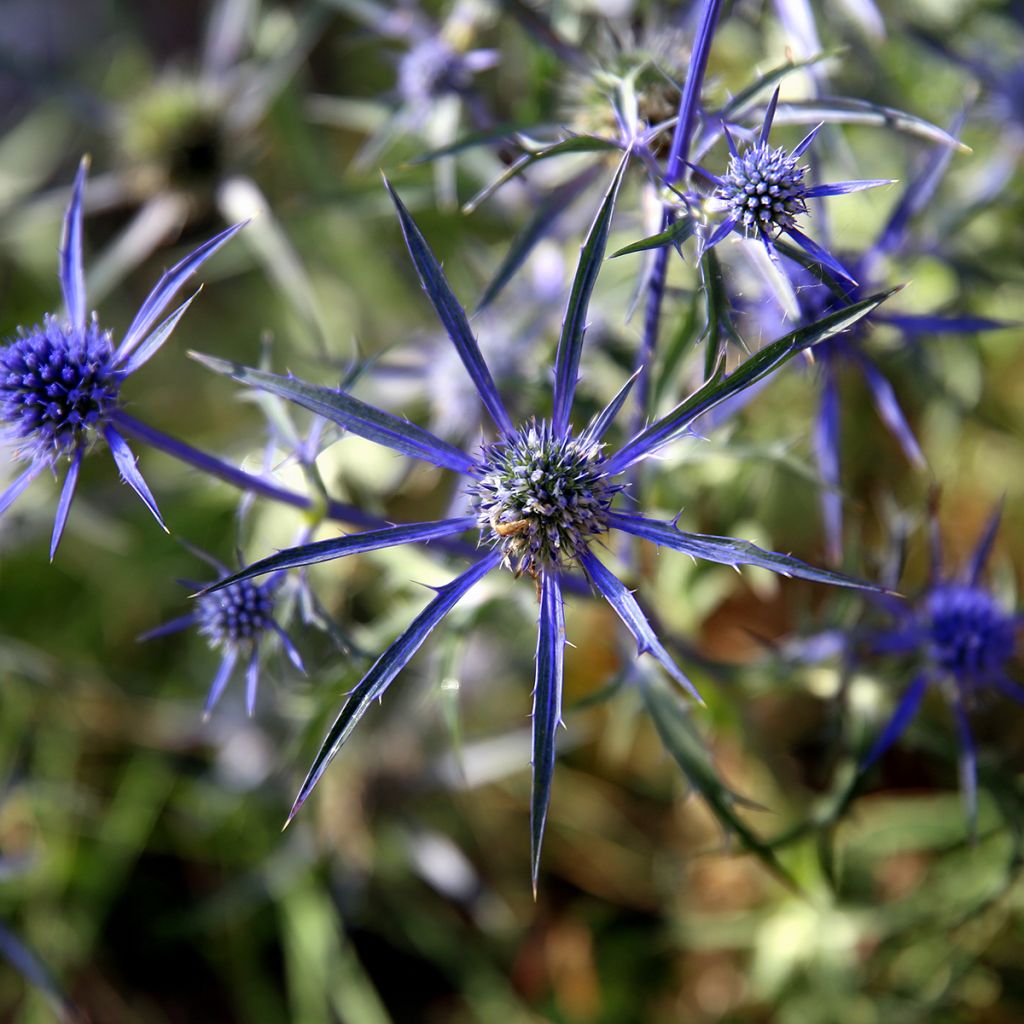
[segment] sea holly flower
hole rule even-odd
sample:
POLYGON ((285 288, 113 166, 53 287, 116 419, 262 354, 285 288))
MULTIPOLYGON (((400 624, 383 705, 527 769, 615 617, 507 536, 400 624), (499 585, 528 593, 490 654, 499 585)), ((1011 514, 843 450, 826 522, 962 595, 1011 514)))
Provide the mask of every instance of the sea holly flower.
MULTIPOLYGON (((195 610, 141 635, 140 642, 195 627, 206 639, 210 647, 221 654, 221 661, 210 688, 204 710, 204 717, 208 717, 230 681, 240 661, 244 664, 247 714, 251 716, 254 712, 262 663, 270 640, 275 636, 291 662, 300 672, 306 673, 301 656, 287 633, 274 617, 284 573, 276 573, 260 584, 244 579, 214 592, 203 592, 197 597, 195 610)), ((222 580, 232 572, 217 560, 197 549, 190 549, 215 569, 222 580)))
POLYGON ((555 760, 555 734, 560 721, 565 633, 562 591, 579 572, 609 604, 635 639, 639 653, 648 653, 694 698, 697 692, 655 634, 636 597, 597 557, 604 538, 614 530, 715 563, 756 565, 787 575, 846 586, 865 586, 845 576, 809 565, 788 555, 763 550, 743 540, 682 532, 676 523, 642 515, 617 502, 631 468, 682 436, 699 416, 758 381, 799 352, 850 326, 885 299, 878 295, 763 348, 728 375, 720 370, 703 387, 609 455, 604 439, 628 397, 635 375, 588 425, 578 430, 571 417, 581 358, 589 303, 606 246, 612 214, 629 155, 621 161, 583 246, 570 293, 555 358, 552 414, 513 424, 472 333, 466 313, 454 295, 435 256, 396 193, 389 187, 420 282, 461 358, 494 425, 494 433, 474 454, 457 448, 417 425, 363 403, 349 393, 203 356, 202 363, 239 381, 291 400, 365 438, 464 477, 469 513, 440 521, 404 524, 301 545, 264 559, 216 585, 215 590, 271 572, 406 543, 426 542, 476 529, 484 555, 444 587, 381 656, 349 696, 315 758, 292 809, 293 817, 363 715, 384 692, 441 620, 478 581, 501 566, 535 581, 539 605, 533 724, 532 868, 535 886, 555 760))
POLYGON ((164 273, 139 310, 116 349, 111 331, 102 329, 95 313, 88 317, 82 255, 82 203, 88 160, 81 160, 65 219, 59 257, 59 274, 65 305, 65 316, 45 315, 40 325, 18 330, 17 336, 0 349, 0 420, 4 424, 3 439, 14 446, 16 456, 29 464, 0 497, 0 516, 44 469, 54 470, 61 461, 69 462, 57 510, 50 548, 51 561, 56 553, 72 502, 83 458, 104 441, 109 448, 123 480, 134 490, 160 524, 164 525, 153 496, 137 468, 135 457, 115 423, 120 405, 120 389, 125 380, 144 365, 168 339, 198 292, 161 320, 172 299, 201 265, 243 225, 235 225, 218 234, 164 273))
POLYGON ((852 193, 891 183, 889 179, 854 180, 830 184, 812 185, 806 180, 807 170, 799 161, 814 139, 821 126, 814 127, 792 151, 770 145, 769 138, 780 92, 776 89, 768 105, 757 141, 742 152, 738 150, 730 132, 723 128, 731 156, 725 176, 716 176, 702 167, 694 167, 697 172, 715 185, 712 200, 726 216, 706 240, 705 248, 712 248, 733 232, 760 241, 773 259, 777 258, 774 239, 784 233, 813 259, 844 280, 856 285, 855 278, 834 256, 799 229, 797 220, 807 212, 807 200, 852 193))
POLYGON ((917 713, 929 688, 939 687, 952 707, 960 746, 960 778, 967 814, 973 828, 977 803, 977 759, 968 716, 971 707, 987 693, 998 693, 1024 704, 1024 689, 1010 675, 1010 664, 1016 652, 1017 635, 1022 623, 1022 615, 1004 607, 981 580, 998 530, 1001 509, 995 509, 968 563, 958 572, 948 574, 943 564, 938 527, 933 515, 931 526, 931 581, 911 602, 886 601, 892 617, 890 626, 865 633, 866 646, 871 653, 908 656, 915 661, 915 671, 891 717, 860 766, 863 773, 899 739, 917 713))

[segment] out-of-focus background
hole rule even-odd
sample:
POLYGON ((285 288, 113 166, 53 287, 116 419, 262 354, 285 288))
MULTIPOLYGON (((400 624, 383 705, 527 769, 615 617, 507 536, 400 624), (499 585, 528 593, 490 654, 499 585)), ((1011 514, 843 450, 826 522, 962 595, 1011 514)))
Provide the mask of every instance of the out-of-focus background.
MULTIPOLYGON (((579 595, 568 607, 567 710, 536 903, 529 882, 529 717, 536 608, 532 586, 501 576, 475 591, 368 717, 289 830, 280 829, 303 772, 344 693, 423 604, 423 587, 450 579, 454 560, 405 548, 316 567, 309 584, 335 629, 315 628, 296 606, 289 629, 311 671, 302 678, 280 654, 269 657, 251 719, 237 678, 206 722, 201 711, 219 659, 194 632, 138 643, 137 636, 187 611, 190 591, 211 572, 180 539, 232 564, 296 542, 303 518, 262 501, 239 512, 238 493, 139 445, 140 462, 174 535, 161 534, 103 457, 88 461, 59 558, 45 561, 57 486, 44 475, 4 518, 0 532, 0 953, 0 1019, 25 1024, 63 1018, 100 1024, 506 1022, 877 1024, 1024 1021, 1024 889, 1020 885, 1022 714, 1007 700, 982 705, 973 719, 983 767, 978 839, 971 843, 957 790, 955 726, 938 694, 837 821, 830 815, 853 763, 849 740, 876 734, 907 678, 860 668, 838 724, 839 665, 785 666, 780 644, 858 618, 858 596, 651 552, 641 596, 709 702, 683 720, 707 746, 718 778, 756 805, 737 812, 766 841, 783 837, 776 853, 797 892, 729 836, 688 785, 622 670, 610 610, 579 595)), ((471 444, 479 414, 416 281, 378 171, 387 171, 441 257, 458 295, 471 306, 540 202, 595 156, 569 157, 464 214, 458 207, 503 168, 500 146, 415 165, 415 156, 479 130, 586 120, 587 78, 539 42, 526 4, 423 4, 6 0, 0 19, 0 327, 7 338, 59 304, 55 254, 74 170, 83 152, 92 156, 84 219, 90 304, 117 336, 163 268, 229 221, 255 220, 201 272, 206 285, 166 350, 125 387, 131 411, 193 444, 256 471, 284 410, 255 402, 184 356, 190 348, 334 384, 358 366, 362 395, 471 444), (438 91, 430 29, 481 57, 467 84, 438 91)), ((930 470, 914 472, 882 425, 859 376, 843 377, 844 568, 867 577, 879 568, 896 523, 907 525, 906 593, 926 583, 925 511, 934 485, 949 563, 967 557, 996 501, 1006 499, 990 582, 1010 607, 1024 558, 1022 395, 1024 71, 1020 13, 1013 4, 916 0, 867 4, 750 2, 729 3, 713 49, 704 96, 718 103, 799 48, 778 13, 813 10, 832 93, 887 105, 946 128, 966 106, 963 142, 935 196, 914 216, 911 254, 886 268, 884 283, 912 282, 897 300, 904 312, 956 311, 1008 321, 1008 330, 918 339, 909 347, 881 328, 870 343, 920 439, 930 470), (939 43, 976 62, 957 64, 939 43)), ((735 535, 821 563, 825 557, 811 439, 816 367, 790 366, 725 422, 656 465, 651 505, 705 532, 735 535)), ((520 416, 540 407, 577 249, 613 163, 600 160, 587 187, 475 327, 520 416)), ((828 228, 837 252, 856 252, 872 239, 933 145, 911 134, 872 125, 828 129, 816 145, 825 178, 894 178, 901 184, 831 201, 828 228)), ((395 521, 446 514, 450 483, 355 438, 327 446, 317 465, 332 494, 395 521)), ((630 371, 641 319, 626 320, 641 263, 635 255, 604 264, 584 359, 589 401, 607 400, 630 371)), ((586 55, 647 31, 663 41, 693 36, 687 6, 569 1, 537 6, 586 55)), ((730 242, 721 253, 746 309, 739 323, 752 348, 779 332, 759 314, 757 274, 730 242)), ((624 187, 611 246, 647 235, 640 172, 624 187)), ((693 268, 676 261, 665 336, 686 321, 693 268)), ((699 350, 683 361, 676 392, 690 390, 703 363, 699 350)), ((795 74, 785 88, 810 95, 815 80, 795 74)), ((792 146, 802 129, 780 125, 778 138, 792 146)), ((301 490, 294 463, 279 472, 301 490)))

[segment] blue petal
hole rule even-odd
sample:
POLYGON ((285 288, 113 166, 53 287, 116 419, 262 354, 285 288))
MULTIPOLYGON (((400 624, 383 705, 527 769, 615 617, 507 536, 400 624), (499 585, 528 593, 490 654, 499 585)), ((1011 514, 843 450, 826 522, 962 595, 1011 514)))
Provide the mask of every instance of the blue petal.
POLYGON ((919 709, 929 683, 929 677, 923 673, 914 679, 901 698, 891 718, 860 766, 859 771, 863 773, 901 736, 919 709))
POLYGON ((533 782, 531 804, 531 863, 533 887, 536 896, 541 849, 556 758, 556 733, 561 721, 561 712, 565 638, 564 610, 560 582, 556 572, 546 571, 542 576, 537 648, 533 712, 533 782))
POLYGON ((63 533, 74 495, 84 452, 83 448, 79 447, 75 450, 62 489, 55 518, 50 549, 50 561, 53 561, 63 533))
MULTIPOLYGON (((129 415, 124 409, 118 408, 112 414, 112 421, 127 434, 208 475, 224 481, 248 493, 265 496, 279 503, 302 509, 309 509, 313 504, 308 497, 286 489, 269 480, 256 476, 195 448, 129 415)), ((327 514, 330 518, 363 527, 376 527, 382 525, 381 519, 353 506, 328 499, 327 514)))
POLYGON ((83 246, 82 205, 85 180, 89 165, 89 159, 86 155, 80 162, 74 182, 71 199, 65 215, 60 253, 60 281, 70 323, 80 332, 86 327, 86 295, 84 278, 82 244, 83 246))
POLYGON ((739 158, 739 152, 732 132, 724 120, 721 123, 721 128, 727 144, 727 147, 732 158, 739 158))
POLYGON ((716 187, 723 187, 726 183, 721 177, 713 173, 701 166, 693 163, 687 162, 687 166, 697 175, 716 187))
POLYGON ((199 621, 196 614, 188 614, 176 618, 141 634, 137 638, 138 642, 143 642, 160 637, 182 631, 191 627, 199 621))
POLYGON ((501 562, 502 552, 495 549, 446 586, 437 589, 437 595, 402 634, 387 648, 352 692, 322 743, 296 798, 288 817, 290 822, 312 791, 328 766, 372 703, 381 698, 392 681, 410 660, 432 631, 468 590, 501 562))
POLYGON ((633 595, 620 580, 599 561, 588 549, 580 555, 580 563, 588 576, 626 626, 637 642, 638 654, 649 652, 662 665, 672 678, 700 703, 704 703, 698 692, 661 643, 633 595))
POLYGON ((271 622, 272 626, 279 637, 279 638, 287 656, 292 663, 301 673, 306 674, 306 669, 299 653, 285 630, 275 622, 271 622))
POLYGON ((103 432, 123 480, 130 486, 144 503, 165 531, 170 532, 164 523, 151 492, 137 468, 135 458, 128 445, 117 431, 108 425, 103 432))
POLYGON ((893 387, 868 358, 859 352, 857 362, 864 373, 878 413, 884 424, 898 442, 907 458, 919 468, 926 468, 926 460, 897 400, 893 387))
POLYGON ((581 436, 581 440, 592 442, 600 441, 622 407, 638 377, 643 371, 642 367, 635 371, 604 409, 588 425, 581 436))
MULTIPOLYGON (((892 255, 900 250, 907 236, 910 220, 927 207, 933 198, 952 157, 954 151, 949 145, 937 145, 931 154, 921 173, 909 182, 900 201, 895 207, 878 239, 868 252, 872 258, 884 255, 892 255)), ((957 138, 964 121, 964 114, 960 113, 951 126, 950 134, 957 138)))
POLYGON ((39 474, 49 463, 46 459, 35 459, 29 465, 8 487, 0 496, 0 516, 4 513, 39 474))
POLYGON ((203 718, 208 719, 214 707, 228 684, 238 658, 238 650, 232 649, 224 654, 217 672, 210 689, 204 709, 203 718))
POLYGON ((760 133, 758 143, 762 147, 767 146, 771 129, 778 103, 780 88, 777 86, 767 106, 760 133))
POLYGON ((176 327, 179 321, 201 290, 200 288, 168 317, 129 356, 120 367, 125 376, 132 374, 153 356, 168 339, 176 327))
POLYGON ((830 253, 817 243, 794 227, 785 228, 787 234, 812 257, 841 278, 856 286, 857 282, 847 270, 830 253))
POLYGON ((920 625, 912 620, 908 625, 881 630, 867 630, 860 636, 866 647, 874 655, 888 655, 909 654, 919 650, 927 640, 920 625))
POLYGON ((409 212, 386 177, 384 183, 397 209, 405 241, 422 286, 465 366, 485 406, 501 432, 506 435, 513 433, 513 425, 470 327, 465 311, 454 295, 439 263, 409 212))
POLYGON ((990 555, 1000 524, 1003 508, 1003 500, 999 500, 991 515, 984 531, 966 569, 966 577, 969 585, 977 585, 990 555))
POLYGON ((718 225, 703 247, 704 250, 712 249, 732 232, 736 226, 738 219, 734 216, 729 216, 718 225))
POLYGON ((284 570, 334 559, 353 554, 410 543, 424 543, 430 540, 462 533, 476 526, 476 517, 468 516, 433 522, 397 525, 293 547, 258 561, 235 574, 216 582, 203 590, 204 595, 254 577, 278 570, 284 570))
POLYGON ((33 986, 43 995, 49 1004, 53 1020, 64 1022, 85 1021, 85 1015, 69 999, 60 988, 48 969, 35 953, 4 925, 0 924, 0 955, 33 986))
POLYGON ((258 648, 252 651, 246 671, 246 713, 250 718, 254 712, 258 687, 260 666, 259 653, 258 648))
POLYGON ((761 567, 788 577, 795 577, 822 583, 868 590, 878 590, 882 588, 830 570, 817 568, 786 554, 766 551, 747 541, 735 538, 679 532, 675 523, 651 519, 633 514, 612 511, 609 515, 609 526, 700 559, 731 566, 750 565, 761 567))
POLYGON ((474 311, 478 314, 493 302, 522 266, 541 240, 551 235, 555 230, 558 220, 590 186, 602 170, 601 164, 597 163, 555 188, 541 200, 533 211, 527 224, 517 235, 504 255, 498 269, 485 288, 474 311))
POLYGON ((1006 329, 1014 324, 985 317, 967 315, 956 316, 898 314, 887 314, 876 317, 878 322, 887 324, 911 335, 941 333, 974 333, 982 331, 1006 329))
POLYGON ((894 179, 871 179, 869 180, 857 180, 813 186, 807 189, 804 195, 808 198, 820 198, 832 196, 844 195, 894 183, 894 179))
POLYGON ((821 122, 809 131, 798 145, 794 149, 791 154, 792 157, 799 158, 809 147, 813 142, 825 122, 821 122))
POLYGON ((362 437, 400 452, 444 468, 471 475, 478 474, 478 467, 466 453, 436 437, 425 429, 361 401, 343 391, 306 383, 298 378, 286 377, 197 353, 189 354, 204 365, 241 383, 292 401, 362 437))
POLYGON ((563 435, 567 433, 587 323, 588 306, 605 252, 613 210, 629 158, 628 151, 622 158, 581 251, 563 322, 555 360, 553 412, 553 424, 556 434, 563 435))
POLYGON ((134 349, 146 339, 149 331, 179 290, 207 259, 244 226, 244 222, 230 227, 206 242, 163 274, 139 310, 129 327, 116 353, 115 364, 122 364, 134 349))
POLYGON ((819 469, 822 478, 821 501, 829 561, 837 565, 842 559, 842 525, 843 519, 842 500, 839 488, 840 480, 840 458, 839 454, 840 432, 839 400, 836 373, 830 365, 826 365, 820 405, 815 425, 815 448, 819 469))
POLYGON ((876 295, 831 314, 812 324, 801 328, 766 346, 746 360, 727 376, 718 371, 695 392, 664 417, 643 430, 610 458, 604 468, 607 476, 616 475, 682 434, 698 417, 759 381, 796 354, 841 332, 871 312, 890 295, 892 291, 876 295))

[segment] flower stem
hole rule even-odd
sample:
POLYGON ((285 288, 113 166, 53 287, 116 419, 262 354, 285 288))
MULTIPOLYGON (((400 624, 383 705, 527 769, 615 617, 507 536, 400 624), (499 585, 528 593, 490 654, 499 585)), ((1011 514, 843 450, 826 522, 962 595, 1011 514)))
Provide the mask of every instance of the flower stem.
MULTIPOLYGON (((249 473, 191 446, 186 443, 132 417, 121 408, 112 413, 112 421, 127 434, 203 472, 243 490, 298 509, 313 510, 318 503, 306 496, 282 487, 263 478, 249 473)), ((388 524, 385 520, 367 513, 353 506, 327 498, 324 517, 366 528, 379 528, 388 524)))

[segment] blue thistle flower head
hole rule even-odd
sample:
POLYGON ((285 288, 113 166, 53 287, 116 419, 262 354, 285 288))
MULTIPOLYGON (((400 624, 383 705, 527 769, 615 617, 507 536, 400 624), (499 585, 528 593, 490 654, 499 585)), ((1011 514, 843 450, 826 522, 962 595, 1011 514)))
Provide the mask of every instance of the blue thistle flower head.
MULTIPOLYGON (((640 132, 665 124, 677 114, 680 100, 680 83, 685 79, 690 59, 690 42, 687 32, 679 26, 652 19, 637 30, 631 25, 618 23, 597 41, 591 52, 576 53, 564 81, 561 104, 565 123, 576 133, 613 139, 629 145, 631 133, 628 126, 635 121, 640 132)), ((670 145, 664 132, 652 139, 654 153, 664 155, 670 145)))
POLYGON ((623 486, 607 480, 601 444, 585 436, 557 435, 550 422, 532 422, 510 435, 483 447, 479 460, 480 475, 468 486, 483 544, 500 549, 506 566, 518 576, 524 572, 536 579, 542 572, 571 567, 591 539, 607 531, 612 498, 623 486))
POLYGON ((495 435, 473 456, 413 423, 363 402, 346 392, 203 356, 200 361, 240 382, 293 401, 364 438, 463 476, 471 513, 439 521, 396 525, 298 546, 263 559, 214 586, 213 591, 268 573, 400 544, 423 543, 477 530, 485 553, 449 583, 437 589, 435 597, 380 657, 350 694, 312 764, 293 807, 294 817, 363 715, 379 699, 437 625, 475 584, 499 566, 535 579, 539 606, 533 724, 532 864, 535 884, 554 768, 557 727, 560 723, 565 629, 562 592, 577 571, 604 598, 637 643, 638 653, 649 653, 676 682, 695 698, 697 692, 658 638, 631 590, 596 557, 602 538, 613 530, 723 565, 753 564, 787 575, 846 586, 866 586, 844 576, 734 538, 683 533, 676 524, 615 507, 630 469, 685 434, 697 418, 759 381, 797 353, 845 328, 885 299, 879 295, 772 343, 727 376, 719 373, 668 414, 644 427, 614 452, 606 453, 603 439, 630 394, 636 374, 581 432, 574 429, 572 414, 591 296, 606 247, 614 205, 631 155, 627 152, 618 168, 583 245, 565 311, 554 363, 553 406, 550 418, 514 424, 484 360, 465 311, 453 293, 436 258, 405 206, 389 184, 408 248, 424 290, 446 330, 494 426, 495 435))
POLYGON ((29 465, 0 496, 0 516, 45 468, 55 469, 60 460, 69 464, 56 515, 50 549, 51 561, 56 553, 75 492, 82 458, 101 441, 107 444, 124 481, 134 490, 160 524, 164 525, 153 496, 137 468, 135 457, 121 433, 120 389, 125 379, 145 364, 168 339, 196 295, 165 317, 164 313, 174 297, 205 260, 243 226, 234 225, 207 242, 164 273, 139 310, 116 349, 111 332, 101 327, 95 313, 88 317, 82 254, 82 206, 88 160, 81 160, 66 215, 58 262, 66 315, 44 315, 41 323, 28 330, 19 328, 15 337, 0 347, 0 419, 3 440, 13 446, 15 456, 29 465))
POLYGON ((774 148, 760 143, 732 157, 726 173, 715 194, 725 205, 730 214, 748 237, 774 236, 796 226, 798 216, 806 213, 807 184, 805 180, 806 168, 800 165, 797 157, 782 147, 774 148))
POLYGON ((734 232, 760 241, 773 259, 777 259, 774 240, 784 233, 816 263, 846 282, 856 285, 856 280, 835 256, 800 230, 797 220, 807 212, 807 200, 847 194, 891 183, 889 179, 857 180, 810 186, 806 180, 807 169, 798 162, 814 140, 822 125, 816 126, 792 151, 768 144, 780 93, 777 88, 770 101, 756 142, 740 153, 727 127, 723 126, 731 157, 725 176, 719 176, 699 166, 692 166, 699 175, 714 185, 712 198, 726 216, 705 241, 705 249, 711 248, 734 232))
POLYGON ((968 692, 999 679, 1015 652, 1017 624, 1014 616, 1003 609, 988 591, 980 586, 953 582, 937 584, 926 592, 919 604, 918 613, 922 637, 929 661, 940 672, 954 679, 961 688, 968 692))
POLYGON ((101 330, 94 316, 82 330, 54 316, 46 315, 42 324, 27 330, 19 329, 15 340, 0 350, 0 417, 7 425, 8 436, 17 441, 23 455, 30 459, 68 457, 78 448, 91 445, 108 422, 117 404, 124 371, 116 368, 111 333, 101 330))
POLYGON ((212 649, 241 653, 251 650, 273 624, 274 598, 272 590, 267 584, 257 584, 250 581, 242 581, 215 593, 201 594, 197 600, 199 633, 207 637, 212 649))
MULTIPOLYGON (((210 688, 203 715, 208 717, 229 683, 240 660, 246 665, 246 712, 251 716, 254 712, 260 674, 269 639, 276 637, 291 663, 301 672, 305 672, 304 664, 290 637, 275 617, 284 574, 277 573, 260 583, 250 580, 233 582, 218 590, 201 592, 196 599, 194 611, 162 625, 142 635, 139 639, 144 641, 194 628, 204 637, 211 648, 221 654, 221 661, 210 688)), ((231 575, 228 568, 201 550, 189 547, 192 552, 215 568, 221 580, 231 575)))
POLYGON ((944 572, 938 524, 932 512, 931 524, 931 583, 911 602, 887 602, 892 625, 862 633, 870 652, 907 656, 916 662, 916 674, 897 703, 891 717, 861 765, 862 773, 898 740, 913 719, 930 687, 938 685, 952 706, 960 745, 960 777, 967 813, 972 829, 976 818, 977 765, 975 747, 967 714, 984 691, 995 692, 1024 704, 1024 690, 1010 677, 1009 668, 1016 652, 1021 616, 1003 607, 981 581, 998 529, 1002 509, 995 509, 970 560, 960 573, 948 575, 944 572))

